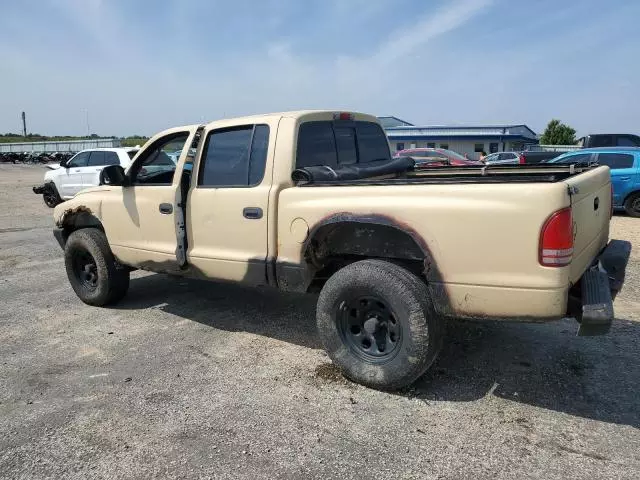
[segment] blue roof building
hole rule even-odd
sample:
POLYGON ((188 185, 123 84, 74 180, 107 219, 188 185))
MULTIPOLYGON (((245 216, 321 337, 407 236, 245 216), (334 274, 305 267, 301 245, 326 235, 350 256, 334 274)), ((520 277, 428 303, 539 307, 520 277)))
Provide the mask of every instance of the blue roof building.
POLYGON ((409 148, 442 148, 452 150, 464 155, 465 153, 471 159, 478 159, 483 151, 488 154, 502 151, 523 150, 525 145, 539 143, 537 134, 530 128, 524 124, 516 125, 485 125, 481 126, 453 125, 416 126, 404 120, 391 116, 384 116, 379 119, 388 136, 393 152, 409 148))

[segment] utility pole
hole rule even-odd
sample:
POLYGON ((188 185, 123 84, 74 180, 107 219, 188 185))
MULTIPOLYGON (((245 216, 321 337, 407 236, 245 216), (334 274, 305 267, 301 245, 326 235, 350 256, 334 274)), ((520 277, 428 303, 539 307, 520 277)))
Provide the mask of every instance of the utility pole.
POLYGON ((89 114, 88 109, 85 109, 86 117, 87 139, 88 138, 90 137, 89 114))
POLYGON ((26 121, 26 114, 23 110, 21 114, 23 126, 23 136, 25 137, 27 136, 26 121))

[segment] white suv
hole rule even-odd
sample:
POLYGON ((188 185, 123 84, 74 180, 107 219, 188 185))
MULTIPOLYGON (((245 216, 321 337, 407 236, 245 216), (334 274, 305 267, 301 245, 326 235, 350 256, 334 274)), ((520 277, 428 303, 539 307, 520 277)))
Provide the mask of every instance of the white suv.
POLYGON ((81 151, 68 160, 63 162, 59 165, 47 165, 50 171, 46 172, 43 185, 33 188, 34 193, 43 195, 45 204, 52 208, 63 201, 71 198, 83 189, 99 185, 99 176, 102 169, 108 165, 120 165, 126 169, 140 148, 95 148, 81 151))

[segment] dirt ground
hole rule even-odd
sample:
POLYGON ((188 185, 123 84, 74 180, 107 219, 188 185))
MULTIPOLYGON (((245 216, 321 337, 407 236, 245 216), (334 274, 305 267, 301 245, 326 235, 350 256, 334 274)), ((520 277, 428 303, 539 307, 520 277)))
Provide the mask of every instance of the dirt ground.
POLYGON ((115 308, 92 308, 80 303, 68 284, 60 250, 51 233, 51 212, 30 189, 43 178, 43 166, 0 165, 0 477, 5 478, 420 478, 478 479, 483 478, 640 478, 640 219, 614 216, 611 237, 631 240, 635 246, 624 289, 616 301, 617 319, 608 337, 576 338, 577 323, 567 320, 546 325, 455 322, 449 325, 446 346, 434 367, 412 387, 397 393, 383 393, 352 384, 338 375, 321 349, 314 327, 314 298, 135 272, 128 297, 115 308))

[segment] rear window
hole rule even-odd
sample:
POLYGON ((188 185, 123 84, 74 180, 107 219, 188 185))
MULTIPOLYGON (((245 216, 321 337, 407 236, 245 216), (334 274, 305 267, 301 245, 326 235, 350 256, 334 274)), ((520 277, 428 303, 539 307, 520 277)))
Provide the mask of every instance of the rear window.
POLYGON ((633 167, 634 160, 634 156, 629 154, 607 153, 598 154, 598 163, 601 165, 606 165, 613 169, 618 169, 629 168, 633 167))
POLYGON ((304 123, 300 126, 298 137, 296 167, 301 168, 312 166, 324 165, 332 167, 343 165, 368 163, 373 161, 390 159, 390 151, 386 135, 377 123, 370 122, 313 121, 304 123))

